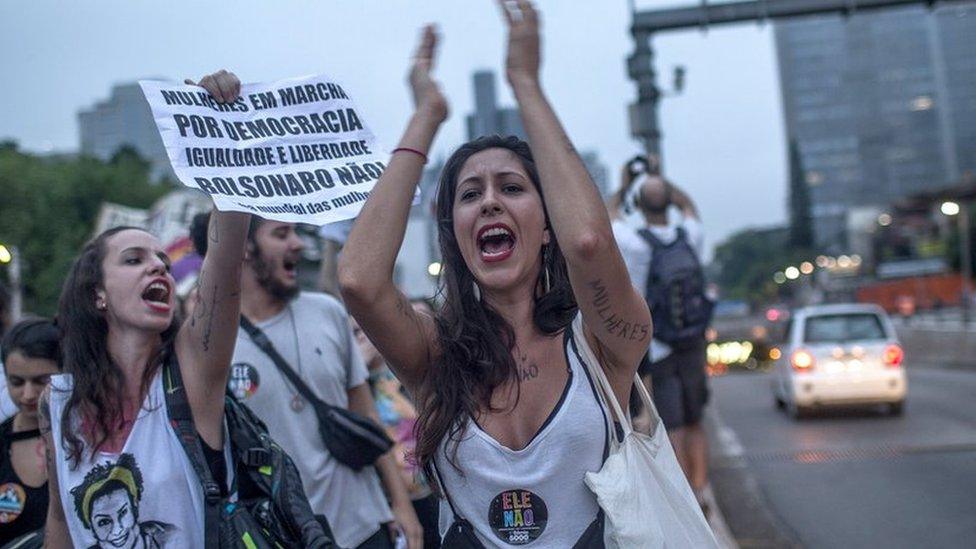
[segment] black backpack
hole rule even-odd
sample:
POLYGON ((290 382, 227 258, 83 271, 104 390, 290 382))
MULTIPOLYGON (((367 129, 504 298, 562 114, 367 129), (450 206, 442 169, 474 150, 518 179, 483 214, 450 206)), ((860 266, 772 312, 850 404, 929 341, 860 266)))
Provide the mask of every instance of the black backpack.
POLYGON ((701 341, 710 322, 714 304, 705 294, 705 279, 703 270, 697 255, 687 239, 684 229, 679 227, 675 241, 666 245, 648 229, 642 229, 637 233, 648 242, 652 249, 652 257, 645 289, 645 296, 652 315, 654 338, 680 350, 701 341))
POLYGON ((163 377, 168 416, 203 488, 205 509, 205 548, 245 547, 252 549, 292 547, 329 548, 335 547, 326 521, 314 515, 309 505, 298 470, 289 456, 272 439, 262 421, 230 394, 225 394, 225 417, 235 474, 231 493, 237 492, 238 498, 235 503, 222 496, 220 488, 213 479, 201 446, 202 442, 196 430, 174 352, 165 363, 163 377))

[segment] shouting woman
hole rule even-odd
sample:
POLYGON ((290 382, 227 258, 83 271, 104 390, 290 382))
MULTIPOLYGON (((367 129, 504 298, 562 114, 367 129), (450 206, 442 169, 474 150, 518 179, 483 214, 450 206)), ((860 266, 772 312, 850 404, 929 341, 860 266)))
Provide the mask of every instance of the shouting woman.
POLYGON ((441 506, 441 532, 446 546, 522 545, 600 547, 603 541, 602 514, 594 496, 584 484, 584 473, 600 470, 606 455, 610 436, 603 410, 578 350, 584 342, 594 349, 619 401, 627 402, 637 367, 652 334, 646 301, 632 287, 598 192, 545 95, 539 78, 540 50, 537 13, 527 0, 519 0, 516 7, 499 1, 509 28, 506 74, 518 103, 528 143, 513 137, 482 137, 459 147, 446 162, 437 196, 437 222, 442 257, 443 307, 435 316, 416 312, 393 283, 394 263, 403 239, 412 197, 437 130, 447 117, 448 107, 431 75, 437 38, 430 27, 424 31, 409 78, 415 104, 414 113, 387 168, 361 212, 340 259, 339 281, 347 306, 411 394, 416 395, 419 408, 416 458, 437 477, 445 498, 441 506))
MULTIPOLYGON (((63 333, 64 375, 54 377, 42 407, 51 423, 47 436, 50 498, 45 541, 47 547, 202 547, 204 543, 204 496, 201 484, 168 418, 162 378, 163 363, 176 359, 196 427, 214 479, 227 492, 229 450, 224 431, 224 396, 238 324, 242 260, 249 214, 216 211, 210 223, 209 249, 199 278, 197 300, 192 317, 180 323, 174 313, 176 294, 169 261, 158 238, 136 227, 106 230, 85 246, 67 276, 59 305, 59 324, 63 333)), ((236 99, 240 83, 232 74, 222 71, 204 78, 200 84, 221 102, 236 99)))

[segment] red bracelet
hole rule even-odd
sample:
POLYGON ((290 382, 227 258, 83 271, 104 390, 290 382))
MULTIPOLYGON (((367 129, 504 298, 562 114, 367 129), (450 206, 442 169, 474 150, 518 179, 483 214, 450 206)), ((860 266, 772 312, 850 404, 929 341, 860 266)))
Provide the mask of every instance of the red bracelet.
POLYGON ((428 160, 427 155, 422 152, 418 150, 412 148, 406 147, 399 147, 391 151, 391 155, 397 152, 402 151, 409 152, 420 156, 423 160, 425 165, 428 160))

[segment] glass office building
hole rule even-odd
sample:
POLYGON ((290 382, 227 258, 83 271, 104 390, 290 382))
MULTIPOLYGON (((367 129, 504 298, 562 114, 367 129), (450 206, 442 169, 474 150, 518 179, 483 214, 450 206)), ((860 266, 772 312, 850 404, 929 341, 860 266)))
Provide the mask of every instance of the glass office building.
POLYGON ((976 167, 976 3, 930 10, 923 7, 903 8, 843 16, 819 16, 777 22, 775 34, 788 139, 798 142, 806 180, 810 188, 816 239, 819 245, 842 253, 847 245, 847 211, 858 206, 884 206, 901 197, 956 184, 962 175, 976 167))

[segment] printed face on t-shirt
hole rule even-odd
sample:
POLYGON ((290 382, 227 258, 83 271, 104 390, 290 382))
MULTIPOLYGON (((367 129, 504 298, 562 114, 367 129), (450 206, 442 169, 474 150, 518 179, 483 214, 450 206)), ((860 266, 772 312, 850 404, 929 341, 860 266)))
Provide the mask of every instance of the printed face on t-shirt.
POLYGON ((138 525, 133 511, 131 499, 125 489, 119 488, 98 497, 92 503, 92 530, 101 547, 127 548, 134 547, 138 538, 138 525))

